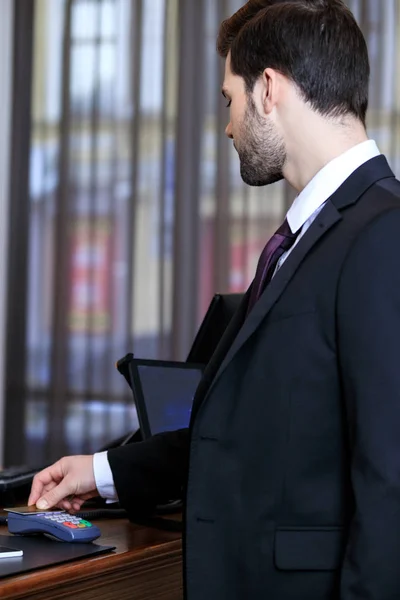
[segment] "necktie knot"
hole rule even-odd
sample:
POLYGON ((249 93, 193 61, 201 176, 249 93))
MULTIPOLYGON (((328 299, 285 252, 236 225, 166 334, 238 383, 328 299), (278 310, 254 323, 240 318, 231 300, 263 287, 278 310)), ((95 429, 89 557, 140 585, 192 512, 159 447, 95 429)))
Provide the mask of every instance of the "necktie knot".
POLYGON ((285 251, 290 249, 294 243, 297 237, 298 232, 293 234, 286 218, 282 225, 278 229, 274 235, 277 236, 281 236, 280 247, 285 251))
POLYGON ((276 234, 278 234, 284 236, 288 238, 295 238, 297 234, 292 233, 292 232, 286 217, 285 219, 278 229, 277 228, 276 234))
POLYGON ((249 301, 248 312, 250 311, 260 296, 263 290, 272 277, 279 259, 283 253, 289 250, 296 240, 298 233, 293 234, 286 218, 282 224, 268 242, 261 253, 252 287, 251 293, 249 301))

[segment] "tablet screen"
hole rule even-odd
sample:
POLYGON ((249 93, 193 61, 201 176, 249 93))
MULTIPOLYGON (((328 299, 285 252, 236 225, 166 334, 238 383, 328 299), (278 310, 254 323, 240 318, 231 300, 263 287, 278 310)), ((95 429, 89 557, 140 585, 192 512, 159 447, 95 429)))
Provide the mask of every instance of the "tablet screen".
POLYGON ((202 367, 184 367, 136 364, 139 379, 149 427, 151 435, 159 433, 188 427, 190 418, 193 400, 196 390, 202 376, 202 367))

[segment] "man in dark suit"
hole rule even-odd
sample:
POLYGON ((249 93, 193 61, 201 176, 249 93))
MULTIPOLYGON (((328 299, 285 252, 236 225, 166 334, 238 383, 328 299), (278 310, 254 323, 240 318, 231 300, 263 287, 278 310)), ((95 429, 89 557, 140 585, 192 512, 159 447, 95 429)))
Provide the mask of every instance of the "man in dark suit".
POLYGON ((396 600, 400 593, 400 185, 365 129, 369 67, 365 41, 348 8, 339 0, 251 0, 221 26, 217 48, 227 62, 223 92, 230 104, 230 120, 227 131, 239 154, 243 179, 251 185, 265 185, 284 177, 299 193, 283 224, 264 249, 253 282, 207 368, 194 400, 190 430, 168 433, 100 455, 64 458, 35 477, 29 502, 79 509, 84 499, 100 493, 105 497, 116 497, 131 514, 153 508, 160 498, 173 497, 185 489, 185 584, 188 600, 396 600))

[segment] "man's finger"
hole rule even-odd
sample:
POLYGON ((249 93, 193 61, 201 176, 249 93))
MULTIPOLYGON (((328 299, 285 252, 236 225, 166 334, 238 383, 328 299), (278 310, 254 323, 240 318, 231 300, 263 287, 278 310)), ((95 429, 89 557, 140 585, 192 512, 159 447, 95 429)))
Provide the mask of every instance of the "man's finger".
POLYGON ((61 479, 62 475, 59 471, 58 467, 58 462, 40 472, 35 475, 33 479, 32 486, 30 494, 28 501, 28 505, 34 505, 41 496, 44 490, 48 491, 47 490, 49 486, 56 486, 58 481, 61 479))
POLYGON ((78 494, 80 495, 76 497, 79 500, 85 501, 93 498, 98 496, 99 494, 96 492, 98 491, 96 491, 86 492, 88 493, 78 494))
POLYGON ((72 508, 71 501, 67 500, 63 500, 57 504, 57 507, 68 512, 71 511, 72 508))
POLYGON ((67 511, 75 511, 75 512, 80 510, 85 501, 93 497, 95 495, 92 493, 88 493, 75 496, 71 496, 59 503, 60 508, 62 508, 67 511))
POLYGON ((72 507, 72 509, 76 512, 80 511, 81 507, 84 502, 84 500, 80 500, 78 501, 74 501, 72 507))
POLYGON ((46 484, 42 479, 38 478, 37 479, 35 475, 35 478, 33 479, 32 486, 28 501, 28 506, 30 505, 34 505, 38 499, 46 489, 49 484, 49 483, 46 484))
POLYGON ((67 478, 62 480, 60 484, 55 487, 51 490, 47 492, 38 499, 36 503, 37 508, 41 509, 45 509, 50 508, 56 505, 71 495, 74 491, 73 487, 69 482, 67 478))

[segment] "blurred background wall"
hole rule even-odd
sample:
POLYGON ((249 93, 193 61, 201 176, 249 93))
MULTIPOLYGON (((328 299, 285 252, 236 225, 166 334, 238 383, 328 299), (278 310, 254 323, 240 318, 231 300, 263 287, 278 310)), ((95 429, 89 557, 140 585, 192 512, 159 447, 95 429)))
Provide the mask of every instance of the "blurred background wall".
MULTIPOLYGON (((184 359, 214 292, 243 291, 251 281, 260 251, 281 220, 294 195, 284 182, 267 188, 249 188, 241 182, 236 153, 223 134, 229 115, 220 91, 224 65, 214 51, 218 24, 244 2, 237 0, 14 0, 13 122, 11 147, 4 428, 4 464, 44 464, 66 453, 92 452, 109 440, 138 426, 127 384, 114 368, 115 361, 131 350, 139 357, 184 359)), ((368 131, 388 158, 394 171, 400 176, 400 0, 348 0, 367 38, 372 69, 368 131)))
MULTIPOLYGON (((4 441, 3 433, 5 429, 4 415, 5 367, 5 349, 7 278, 8 236, 9 179, 11 141, 10 137, 11 129, 11 116, 12 112, 11 101, 13 46, 13 0, 5 0, 1 6, 0 31, 0 442, 4 441)), ((3 443, 0 443, 0 466, 2 463, 3 443)))

